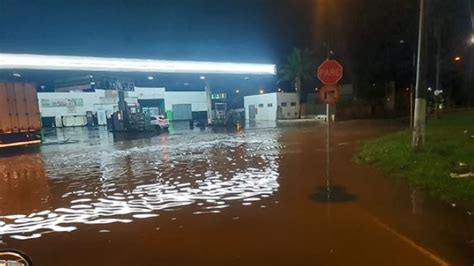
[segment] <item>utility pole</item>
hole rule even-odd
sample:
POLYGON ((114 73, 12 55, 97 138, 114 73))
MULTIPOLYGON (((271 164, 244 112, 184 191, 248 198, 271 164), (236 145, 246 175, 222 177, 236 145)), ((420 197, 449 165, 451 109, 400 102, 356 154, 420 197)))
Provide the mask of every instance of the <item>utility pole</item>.
POLYGON ((414 114, 412 113, 414 113, 413 106, 413 93, 414 95, 413 90, 414 90, 413 85, 410 85, 410 129, 413 129, 413 118, 414 114))
POLYGON ((436 26, 435 33, 437 42, 436 63, 436 74, 435 95, 435 112, 436 116, 439 120, 440 116, 439 103, 439 92, 441 91, 440 84, 441 63, 441 31, 442 33, 441 26, 441 22, 439 19, 434 23, 436 23, 435 28, 436 26))
POLYGON ((473 72, 474 56, 474 52, 472 48, 472 38, 474 38, 474 13, 472 7, 473 9, 473 0, 468 0, 471 23, 471 31, 471 46, 468 52, 469 57, 467 58, 469 59, 468 64, 468 86, 469 98, 468 102, 469 106, 472 106, 474 98, 471 91, 472 89, 473 72))
POLYGON ((437 29, 435 34, 436 34, 437 43, 436 62, 436 79, 435 90, 441 90, 440 85, 440 80, 441 62, 441 30, 439 29, 440 25, 436 25, 437 29))
POLYGON ((409 90, 410 102, 410 129, 413 130, 413 126, 414 126, 413 122, 414 116, 414 111, 413 106, 414 108, 414 98, 413 100, 414 94, 414 82, 416 78, 416 71, 417 67, 416 66, 417 57, 417 52, 416 49, 413 53, 412 62, 412 73, 413 75, 411 81, 409 90))
POLYGON ((427 32, 426 28, 427 24, 427 18, 426 13, 429 0, 420 0, 420 8, 418 50, 418 54, 416 84, 414 120, 412 146, 415 151, 419 151, 423 149, 425 141, 426 113, 426 74, 427 70, 426 57, 427 32))

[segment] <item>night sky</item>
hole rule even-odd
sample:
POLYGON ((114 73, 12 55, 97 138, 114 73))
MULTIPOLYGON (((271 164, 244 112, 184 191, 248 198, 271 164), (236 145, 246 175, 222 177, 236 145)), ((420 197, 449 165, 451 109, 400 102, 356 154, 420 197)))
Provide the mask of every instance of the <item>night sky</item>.
MULTIPOLYGON (((383 89, 371 88, 374 83, 383 86, 394 79, 397 88, 405 88, 413 79, 413 58, 417 45, 418 14, 418 1, 412 0, 207 0, 0 0, 0 53, 28 53, 181 60, 226 61, 282 64, 293 47, 315 49, 319 61, 325 60, 327 41, 335 53, 334 57, 344 65, 346 74, 343 82, 353 84, 355 89, 368 95, 383 96, 383 89)), ((429 14, 431 20, 429 46, 429 83, 433 85, 435 45, 432 25, 439 17, 444 17, 441 57, 444 69, 442 80, 443 86, 457 88, 466 87, 467 72, 474 60, 463 60, 455 65, 452 61, 453 56, 474 57, 473 45, 468 43, 473 30, 471 23, 468 0, 431 0, 433 7, 429 14)), ((271 81, 264 84, 275 91, 279 85, 291 91, 291 83, 278 83, 271 81)), ((303 83, 303 90, 312 91, 318 82, 308 81, 303 83)), ((11 80, 11 72, 0 71, 0 80, 4 76, 11 80)), ((254 92, 263 84, 252 85, 254 92)), ((237 84, 229 87, 244 86, 237 84)))
POLYGON ((246 61, 251 62, 275 63, 300 39, 291 37, 293 27, 298 27, 298 12, 289 1, 261 0, 226 1, 218 0, 88 0, 69 1, 45 0, 0 0, 0 52, 82 55, 191 60, 246 61))

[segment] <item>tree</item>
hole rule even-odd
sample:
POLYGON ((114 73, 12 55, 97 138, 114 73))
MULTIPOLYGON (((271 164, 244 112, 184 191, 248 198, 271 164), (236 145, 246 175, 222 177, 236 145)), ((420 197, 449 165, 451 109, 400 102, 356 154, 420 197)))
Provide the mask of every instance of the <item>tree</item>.
POLYGON ((299 104, 300 108, 299 113, 299 118, 301 118, 301 99, 302 89, 301 85, 303 81, 310 80, 313 78, 315 69, 314 57, 314 53, 311 49, 306 49, 302 50, 298 48, 294 48, 290 54, 287 59, 287 63, 279 68, 279 75, 281 80, 293 82, 295 91, 298 95, 299 104))

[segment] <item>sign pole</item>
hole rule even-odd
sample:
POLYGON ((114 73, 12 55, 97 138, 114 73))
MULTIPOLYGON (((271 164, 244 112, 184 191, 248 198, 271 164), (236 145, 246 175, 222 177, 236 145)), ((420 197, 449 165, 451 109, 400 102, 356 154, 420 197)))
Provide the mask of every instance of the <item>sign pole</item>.
POLYGON ((330 126, 331 122, 330 113, 330 105, 326 103, 326 113, 327 123, 326 142, 326 172, 327 180, 326 187, 327 197, 328 203, 330 200, 330 126))
POLYGON ((335 60, 326 59, 318 68, 317 71, 317 77, 325 86, 322 87, 319 93, 321 101, 326 104, 326 119, 327 123, 326 142, 326 184, 327 202, 329 203, 331 199, 331 194, 330 165, 330 146, 331 124, 331 119, 330 104, 336 104, 340 97, 340 90, 337 84, 342 79, 343 75, 343 67, 335 60))

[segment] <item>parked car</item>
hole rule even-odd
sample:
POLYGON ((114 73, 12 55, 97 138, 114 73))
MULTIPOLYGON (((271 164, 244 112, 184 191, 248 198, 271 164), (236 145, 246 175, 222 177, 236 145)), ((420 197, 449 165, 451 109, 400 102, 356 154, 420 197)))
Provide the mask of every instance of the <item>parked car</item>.
POLYGON ((155 126, 155 128, 158 132, 167 131, 169 127, 169 123, 167 119, 166 119, 164 115, 153 115, 151 116, 150 117, 150 122, 152 126, 155 126))

